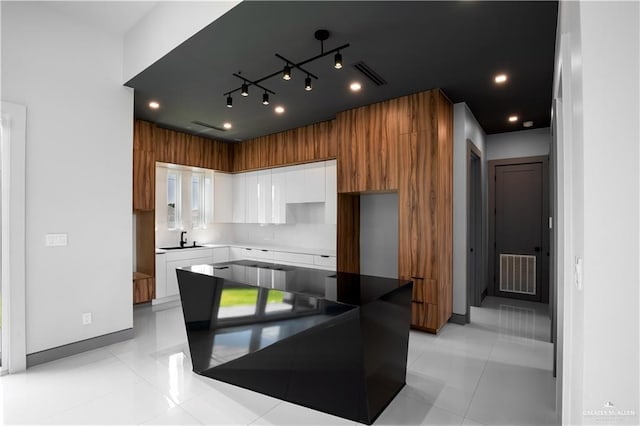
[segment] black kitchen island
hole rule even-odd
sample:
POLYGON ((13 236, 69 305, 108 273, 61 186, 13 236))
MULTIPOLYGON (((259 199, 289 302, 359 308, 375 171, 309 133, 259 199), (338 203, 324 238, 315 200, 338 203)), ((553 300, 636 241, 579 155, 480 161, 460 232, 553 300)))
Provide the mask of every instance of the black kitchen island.
POLYGON ((370 425, 405 385, 411 306, 412 282, 408 281, 243 260, 215 264, 191 266, 177 269, 181 300, 194 372, 297 404, 370 425))

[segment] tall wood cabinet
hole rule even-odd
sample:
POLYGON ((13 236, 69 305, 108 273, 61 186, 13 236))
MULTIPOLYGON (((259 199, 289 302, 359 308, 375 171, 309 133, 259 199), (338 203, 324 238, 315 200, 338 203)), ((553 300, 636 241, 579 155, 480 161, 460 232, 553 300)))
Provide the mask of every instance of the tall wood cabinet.
POLYGON ((339 208, 338 239, 338 269, 356 273, 359 254, 350 238, 357 233, 359 210, 354 208, 359 193, 397 191, 399 202, 399 246, 398 273, 400 278, 414 280, 412 327, 436 333, 450 318, 452 311, 452 177, 453 128, 452 104, 440 90, 435 89, 343 112, 336 117, 336 133, 338 141, 338 191, 344 195, 340 199, 344 208, 339 208))

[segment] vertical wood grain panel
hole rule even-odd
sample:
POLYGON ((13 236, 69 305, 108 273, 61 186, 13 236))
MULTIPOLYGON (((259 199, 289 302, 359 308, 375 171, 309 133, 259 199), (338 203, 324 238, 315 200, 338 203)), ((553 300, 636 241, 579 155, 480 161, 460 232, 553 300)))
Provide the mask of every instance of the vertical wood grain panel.
POLYGON ((344 272, 359 273, 360 269, 360 199, 359 195, 343 194, 338 194, 337 219, 337 271, 344 272))
POLYGON ((133 211, 147 211, 155 209, 155 168, 154 153, 146 151, 136 151, 133 151, 133 211))
POLYGON ((133 303, 136 304, 148 302, 155 298, 155 282, 154 278, 141 278, 133 281, 133 303))
POLYGON ((452 243, 453 221, 453 205, 452 201, 453 189, 453 108, 451 102, 438 90, 438 137, 437 141, 438 149, 437 153, 439 170, 438 177, 438 199, 437 211, 439 212, 438 227, 436 238, 439 245, 437 262, 439 266, 437 279, 438 283, 439 305, 439 324, 444 324, 452 316, 452 288, 453 284, 452 277, 452 260, 453 256, 452 243))

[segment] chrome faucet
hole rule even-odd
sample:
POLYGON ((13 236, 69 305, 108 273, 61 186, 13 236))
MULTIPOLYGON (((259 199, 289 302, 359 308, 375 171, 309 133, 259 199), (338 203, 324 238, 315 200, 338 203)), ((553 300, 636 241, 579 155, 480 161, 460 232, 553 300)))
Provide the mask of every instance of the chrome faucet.
POLYGON ((180 247, 184 248, 187 243, 186 235, 187 231, 181 231, 180 240, 180 247))

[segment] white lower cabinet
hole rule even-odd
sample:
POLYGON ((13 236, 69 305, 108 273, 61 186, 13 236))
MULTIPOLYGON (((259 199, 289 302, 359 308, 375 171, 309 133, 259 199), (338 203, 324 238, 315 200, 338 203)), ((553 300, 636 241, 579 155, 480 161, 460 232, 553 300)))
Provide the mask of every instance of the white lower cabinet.
POLYGON ((157 253, 155 257, 156 261, 155 276, 155 283, 156 287, 155 298, 157 299, 161 298, 166 297, 166 253, 157 253))

